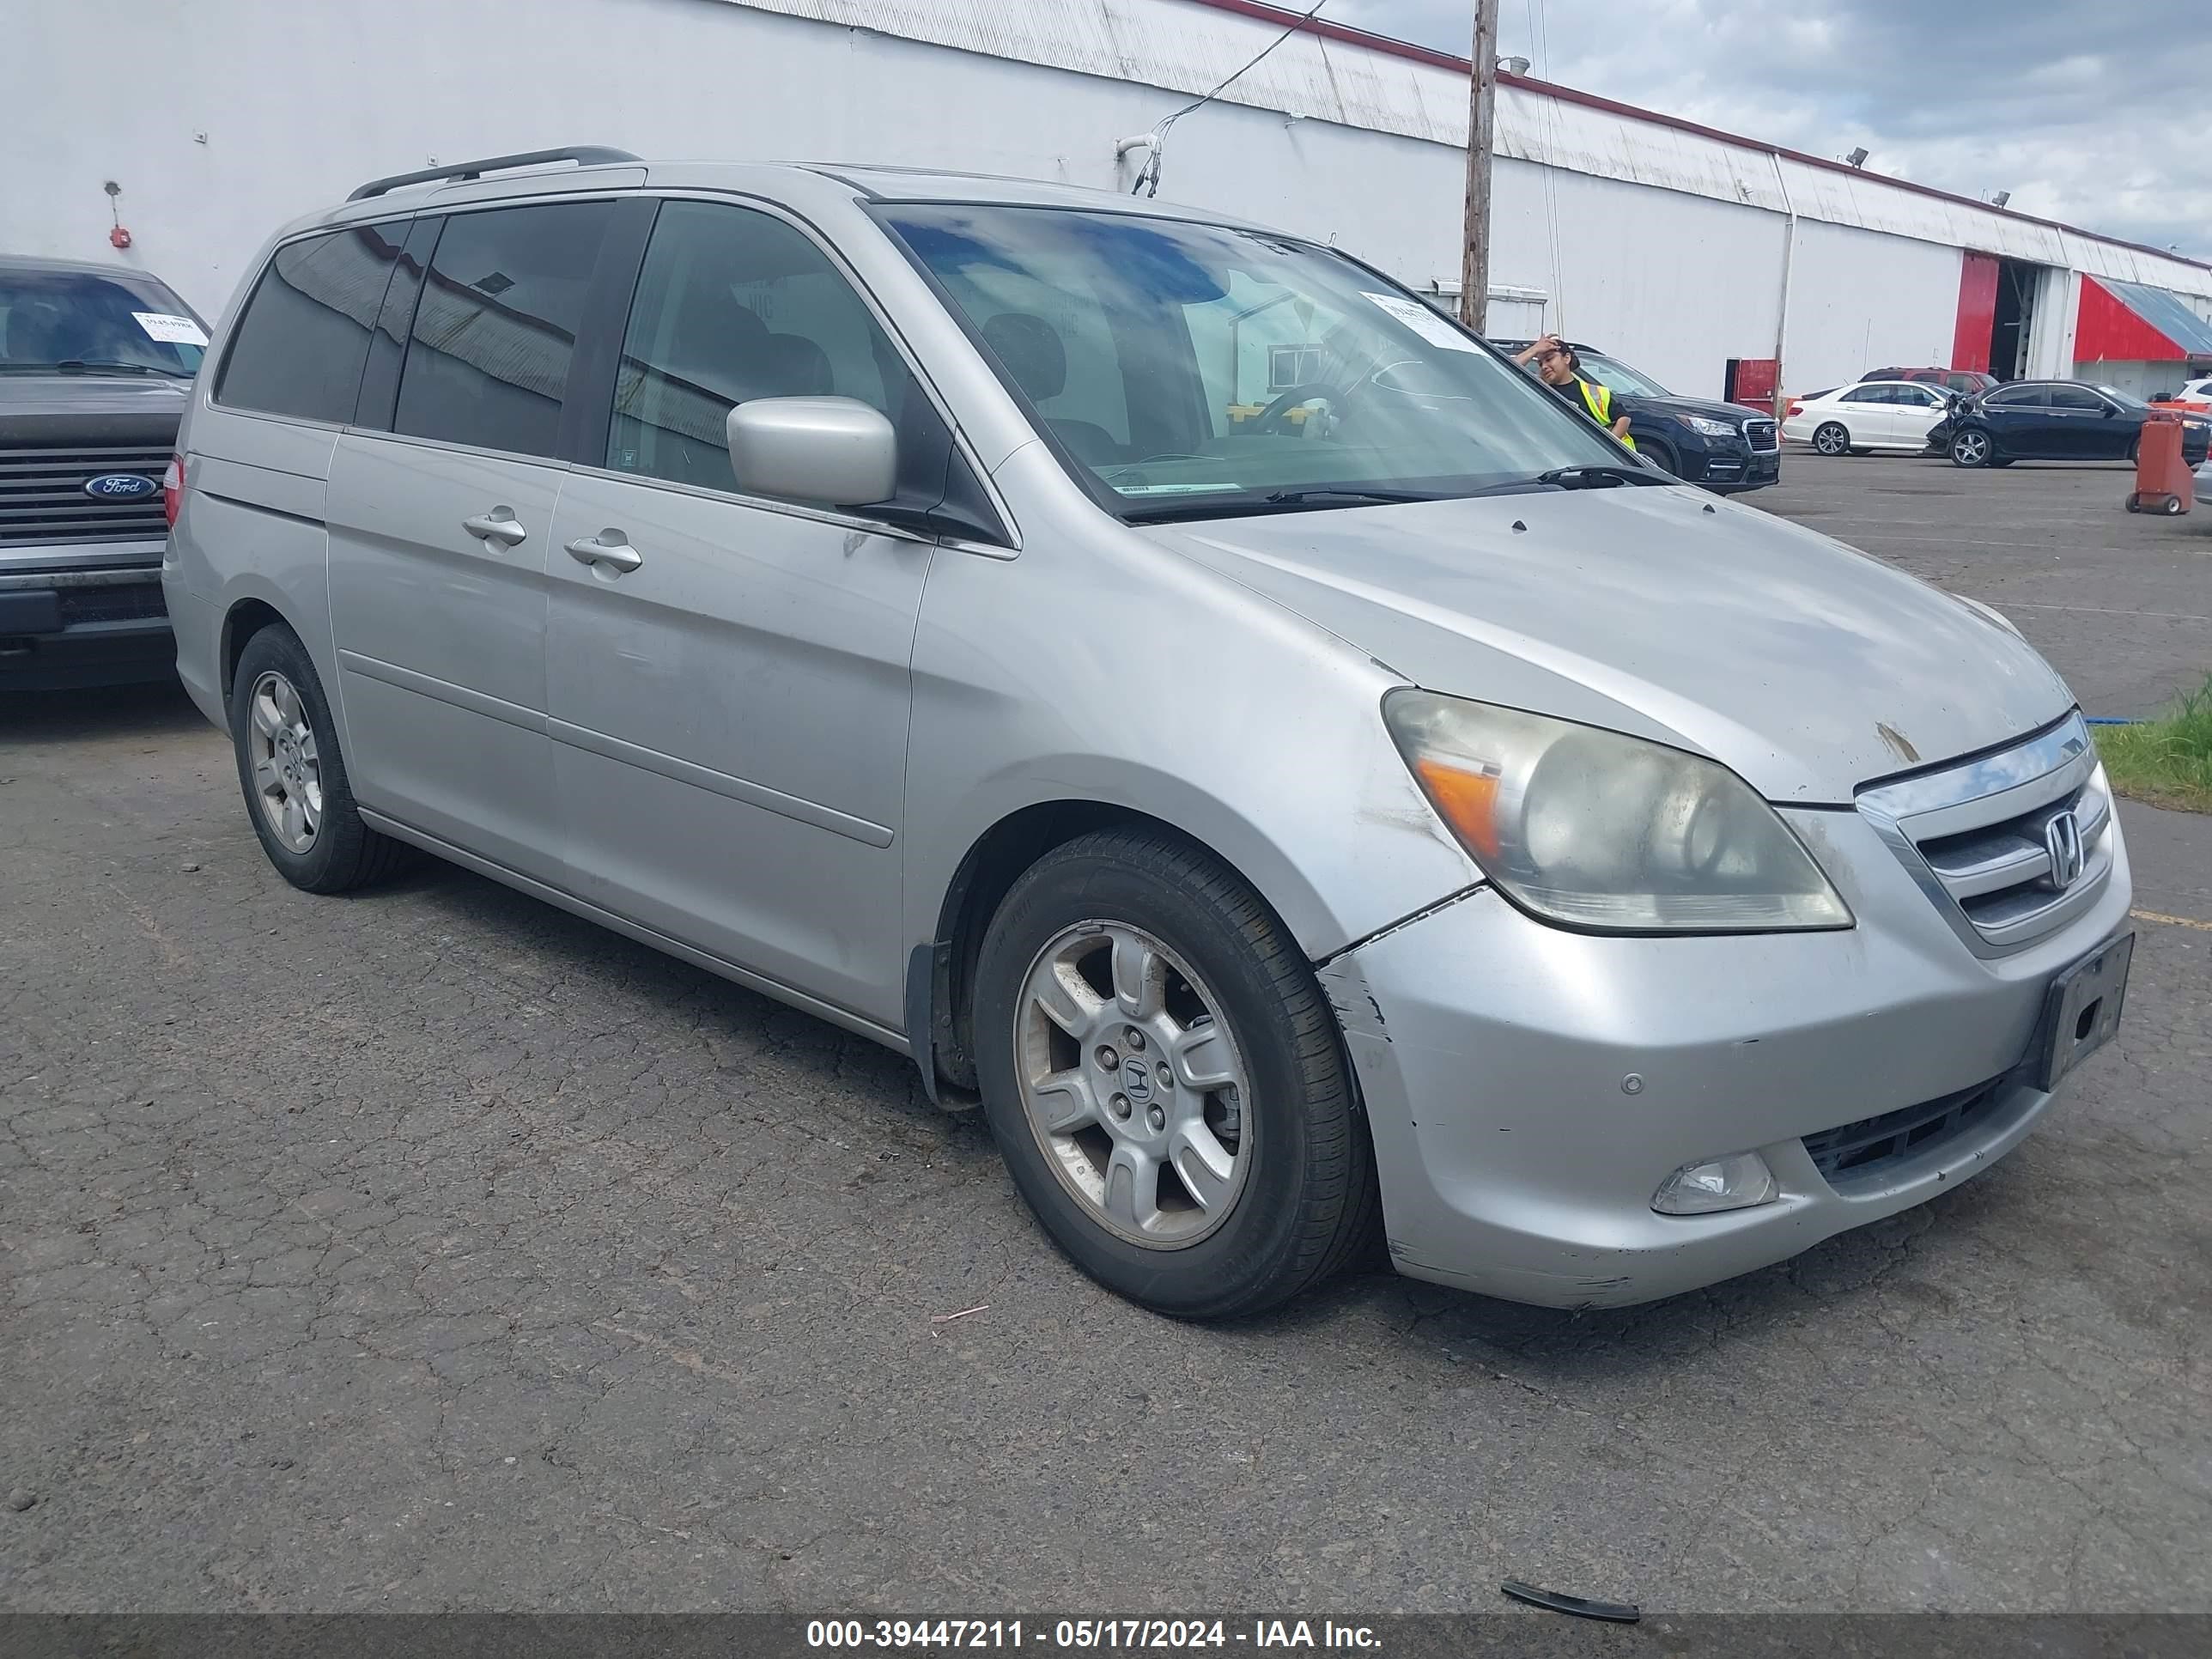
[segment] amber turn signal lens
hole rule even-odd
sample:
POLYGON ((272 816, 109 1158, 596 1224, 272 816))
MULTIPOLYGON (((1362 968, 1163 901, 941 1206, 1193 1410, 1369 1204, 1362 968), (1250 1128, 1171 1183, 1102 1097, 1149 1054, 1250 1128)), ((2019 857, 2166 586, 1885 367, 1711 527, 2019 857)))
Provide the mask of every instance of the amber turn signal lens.
POLYGON ((1421 757, 1415 761, 1415 770, 1436 808, 1462 841, 1485 858, 1498 859, 1500 855, 1500 843, 1496 811, 1499 777, 1494 773, 1477 773, 1449 764, 1431 757, 1421 757))

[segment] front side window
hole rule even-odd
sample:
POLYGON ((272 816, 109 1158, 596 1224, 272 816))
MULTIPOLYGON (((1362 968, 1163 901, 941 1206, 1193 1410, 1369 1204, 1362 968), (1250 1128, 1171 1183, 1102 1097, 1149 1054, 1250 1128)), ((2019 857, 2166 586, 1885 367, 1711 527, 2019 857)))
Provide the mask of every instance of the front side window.
POLYGON ((394 432, 526 455, 552 457, 557 453, 562 404, 592 272, 613 209, 611 203, 543 204, 453 215, 441 234, 414 316, 393 417, 394 432))
POLYGON ((1989 407, 2021 408, 2044 406, 2047 405, 2047 393, 2045 388, 2034 386, 2012 386, 1991 392, 1984 401, 1989 407))
POLYGON ((1552 469, 1626 465, 1623 453, 1550 394, 1410 293, 1329 250, 1276 234, 1121 214, 1039 208, 902 204, 878 210, 915 260, 938 282, 1007 386, 1093 492, 1124 518, 1157 520, 1380 499, 1445 497, 1532 483, 1552 469))
POLYGON ((723 490, 737 489, 725 438, 725 419, 734 404, 757 398, 838 396, 857 398, 898 422, 911 386, 903 363, 863 301, 824 252, 796 228, 765 212, 716 204, 672 199, 659 210, 638 282, 625 335, 605 464, 611 469, 723 490))
POLYGON ((1584 350, 1577 353, 1584 376, 1600 382, 1616 392, 1632 397, 1666 398, 1674 394, 1648 375, 1603 354, 1584 350))
POLYGON ((216 401, 229 407, 341 424, 352 421, 372 331, 406 228, 404 223, 363 226, 292 242, 277 249, 234 329, 216 389, 216 401))
POLYGON ((0 373, 154 374, 187 379, 198 371, 207 340, 197 319, 161 284, 134 274, 23 267, 0 269, 0 373))

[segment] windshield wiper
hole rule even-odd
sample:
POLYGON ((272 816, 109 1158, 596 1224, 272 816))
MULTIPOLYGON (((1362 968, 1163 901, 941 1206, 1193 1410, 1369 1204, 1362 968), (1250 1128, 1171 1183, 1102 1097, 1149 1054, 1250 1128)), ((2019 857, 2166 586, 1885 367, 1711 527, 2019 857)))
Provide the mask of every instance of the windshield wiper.
POLYGON ((1334 501, 1385 504, 1437 500, 1441 498, 1430 493, 1358 487, 1318 487, 1276 490, 1262 497, 1265 502, 1274 505, 1319 504, 1334 501))
POLYGON ((1625 485, 1665 485, 1671 481, 1664 476, 1645 469, 1611 464, 1593 464, 1559 467, 1534 475, 1533 482, 1569 489, 1607 488, 1625 485))
POLYGON ((9 372, 82 374, 97 371, 161 375, 167 377, 190 379, 193 377, 193 371, 143 363, 106 360, 68 359, 49 363, 19 362, 0 364, 0 368, 9 372))

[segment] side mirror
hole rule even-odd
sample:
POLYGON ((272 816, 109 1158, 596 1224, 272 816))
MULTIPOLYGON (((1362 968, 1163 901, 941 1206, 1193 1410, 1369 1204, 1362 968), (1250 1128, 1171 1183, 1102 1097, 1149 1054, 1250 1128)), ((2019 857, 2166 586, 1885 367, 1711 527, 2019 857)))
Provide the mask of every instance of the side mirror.
POLYGON ((849 507, 887 500, 895 491, 897 459, 896 432, 885 415, 857 399, 840 397, 793 397, 752 399, 732 407, 726 418, 726 439, 736 482, 747 493, 849 507))

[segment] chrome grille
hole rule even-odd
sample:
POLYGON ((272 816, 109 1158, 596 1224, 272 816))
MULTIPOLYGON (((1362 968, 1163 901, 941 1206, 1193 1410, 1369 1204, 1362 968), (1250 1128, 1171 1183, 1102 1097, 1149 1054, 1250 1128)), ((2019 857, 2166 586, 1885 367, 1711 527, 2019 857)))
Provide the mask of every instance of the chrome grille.
POLYGON ((2094 901, 2109 876, 2112 864, 2112 801, 2084 722, 2077 713, 2015 746, 1967 763, 1864 789, 1856 805, 1969 945, 1985 957, 2019 949, 2060 928, 2094 901), (2067 837, 2051 834, 2054 820, 2072 812, 2080 860, 2072 873, 2054 865, 2054 848, 2068 853, 2067 837))
POLYGON ((1771 453, 1778 449, 1778 428, 1774 421, 1753 419, 1744 422, 1744 434, 1749 447, 1753 453, 1771 453))
POLYGON ((0 546, 36 543, 75 544, 165 538, 167 527, 160 492, 133 501, 98 501, 82 493, 87 481, 106 473, 132 473, 160 483, 171 457, 169 447, 108 446, 60 448, 0 448, 0 546))

